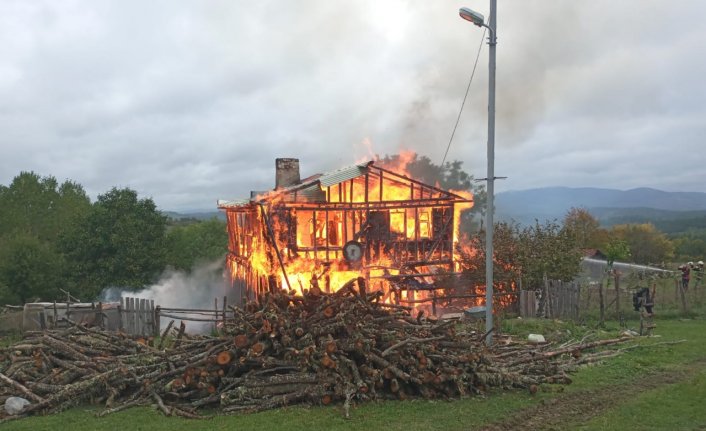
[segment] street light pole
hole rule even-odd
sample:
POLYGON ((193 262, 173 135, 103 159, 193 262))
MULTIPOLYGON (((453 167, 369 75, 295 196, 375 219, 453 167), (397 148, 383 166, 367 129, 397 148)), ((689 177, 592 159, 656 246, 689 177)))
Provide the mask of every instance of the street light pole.
POLYGON ((489 30, 489 79, 488 102, 487 173, 486 243, 486 330, 487 334, 486 341, 488 346, 492 345, 493 339, 492 331, 494 327, 493 320, 493 255, 494 251, 493 244, 494 223, 493 219, 494 207, 494 183, 495 179, 494 168, 495 122, 495 91, 496 57, 497 0, 490 0, 490 14, 488 26, 485 24, 483 16, 465 7, 460 9, 459 13, 462 18, 478 26, 483 26, 489 30))

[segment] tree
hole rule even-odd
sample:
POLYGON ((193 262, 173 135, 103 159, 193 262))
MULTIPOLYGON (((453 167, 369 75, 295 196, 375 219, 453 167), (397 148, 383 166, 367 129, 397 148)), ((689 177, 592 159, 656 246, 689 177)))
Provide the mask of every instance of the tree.
POLYGON ((706 257, 706 229, 690 229, 678 235, 671 236, 671 238, 675 247, 675 257, 679 260, 684 262, 689 261, 695 261, 704 260, 706 257))
POLYGON ((90 297, 100 292, 103 288, 115 286, 138 289, 155 280, 164 268, 165 258, 165 243, 166 217, 156 210, 154 202, 150 199, 138 199, 137 193, 130 189, 120 189, 114 188, 105 194, 99 196, 88 215, 74 223, 69 233, 64 237, 63 248, 73 265, 75 286, 82 295, 90 297))
MULTIPOLYGON (((499 222, 494 225, 494 265, 493 282, 500 284, 504 283, 509 284, 518 279, 518 264, 517 260, 519 244, 518 239, 518 225, 514 223, 499 222)), ((464 280, 473 285, 481 285, 485 283, 485 261, 486 257, 485 232, 477 232, 463 242, 468 245, 460 248, 459 253, 462 267, 464 271, 464 280)))
POLYGON ((610 232, 612 236, 627 243, 629 247, 632 260, 637 263, 644 264, 654 264, 669 261, 674 257, 674 245, 664 233, 658 231, 652 223, 645 223, 643 224, 626 224, 613 226, 610 232))
POLYGON ((81 186, 71 181, 67 181, 59 185, 55 178, 50 176, 43 178, 32 172, 21 172, 13 181, 9 187, 0 187, 0 237, 16 231, 26 232, 34 235, 40 240, 55 243, 64 227, 77 217, 87 212, 90 207, 90 200, 81 186))
POLYGON ((580 271, 580 264, 582 255, 572 232, 555 222, 546 221, 543 225, 535 220, 535 225, 526 227, 519 232, 517 254, 517 262, 521 272, 524 285, 530 288, 537 288, 541 287, 545 278, 565 281, 572 280, 580 271))
POLYGON ((203 262, 209 262, 223 257, 227 251, 227 241, 226 222, 214 218, 209 220, 171 228, 167 233, 166 244, 166 263, 177 269, 189 271, 196 265, 203 262))
POLYGON ((53 176, 42 177, 32 172, 21 172, 8 187, 0 186, 0 299, 9 302, 15 302, 38 298, 49 300, 56 298, 60 288, 67 286, 64 258, 58 247, 59 239, 65 227, 90 210, 90 200, 81 186, 70 181, 66 181, 60 185, 53 176))
POLYGON ((601 231, 599 221, 586 209, 573 207, 565 215, 563 223, 565 228, 575 239, 577 247, 582 249, 589 248, 600 248, 601 243, 598 234, 601 231))
POLYGON ((3 291, 5 302, 24 304, 32 299, 52 300, 57 298, 65 282, 63 276, 63 257, 46 241, 42 241, 33 233, 19 232, 6 237, 0 250, 0 285, 4 286, 3 291))
POLYGON ((612 238, 605 248, 605 252, 607 264, 607 271, 610 272, 616 260, 623 260, 627 259, 630 255, 630 248, 626 241, 616 238, 612 238))

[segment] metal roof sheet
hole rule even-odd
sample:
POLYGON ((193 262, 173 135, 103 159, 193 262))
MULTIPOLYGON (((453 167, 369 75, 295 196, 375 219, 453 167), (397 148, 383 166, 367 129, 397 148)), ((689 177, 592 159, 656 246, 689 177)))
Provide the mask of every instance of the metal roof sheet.
POLYGON ((253 202, 249 199, 239 199, 235 200, 218 200, 217 203, 217 207, 222 208, 236 207, 240 207, 248 205, 252 203, 253 202))
POLYGON ((327 187, 347 181, 365 174, 370 163, 371 162, 365 162, 367 163, 358 164, 346 167, 330 172, 322 174, 318 179, 322 186, 323 187, 327 187))

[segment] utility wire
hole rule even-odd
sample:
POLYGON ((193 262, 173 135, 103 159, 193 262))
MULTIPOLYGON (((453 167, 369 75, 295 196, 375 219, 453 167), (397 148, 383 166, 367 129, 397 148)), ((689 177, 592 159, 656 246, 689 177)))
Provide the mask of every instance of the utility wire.
POLYGON ((440 166, 443 168, 446 159, 460 119, 470 88, 471 84, 473 80, 478 63, 479 57, 482 49, 483 43, 487 29, 484 27, 483 35, 482 35, 479 46, 472 72, 459 112, 457 119, 453 128, 452 133, 450 138, 442 161, 440 166))

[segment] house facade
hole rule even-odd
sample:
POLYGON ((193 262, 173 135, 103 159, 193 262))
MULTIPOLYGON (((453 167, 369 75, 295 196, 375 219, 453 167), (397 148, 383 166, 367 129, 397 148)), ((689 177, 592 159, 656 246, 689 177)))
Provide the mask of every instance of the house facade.
POLYGON ((398 301, 406 291, 434 291, 437 278, 455 272, 454 252, 460 208, 472 206, 472 197, 460 195, 416 180, 403 173, 396 172, 371 161, 300 179, 298 159, 276 159, 276 185, 273 191, 251 192, 251 198, 235 201, 218 201, 218 207, 226 212, 229 241, 227 265, 231 285, 242 302, 274 289, 335 291, 352 278, 364 277, 371 289, 381 289, 387 296, 396 295, 398 301))

